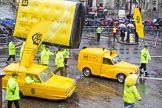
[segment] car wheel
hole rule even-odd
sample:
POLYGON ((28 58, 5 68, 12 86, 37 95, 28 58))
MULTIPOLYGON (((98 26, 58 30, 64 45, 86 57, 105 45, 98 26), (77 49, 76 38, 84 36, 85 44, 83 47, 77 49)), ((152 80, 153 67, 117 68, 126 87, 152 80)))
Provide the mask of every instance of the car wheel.
POLYGON ((19 92, 19 96, 22 97, 23 97, 23 94, 20 90, 19 92))
POLYGON ((127 75, 122 74, 118 74, 117 77, 117 81, 120 83, 124 83, 126 76, 127 75))
POLYGON ((85 77, 89 77, 91 74, 91 70, 88 68, 84 68, 83 70, 83 74, 85 77))

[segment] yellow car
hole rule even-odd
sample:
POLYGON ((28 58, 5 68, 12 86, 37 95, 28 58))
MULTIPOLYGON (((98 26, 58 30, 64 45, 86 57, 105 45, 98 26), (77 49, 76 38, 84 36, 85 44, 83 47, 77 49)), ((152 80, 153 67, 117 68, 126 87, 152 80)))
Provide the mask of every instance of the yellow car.
POLYGON ((117 55, 116 50, 112 50, 112 51, 102 48, 83 48, 79 53, 78 58, 77 69, 81 72, 83 72, 83 75, 87 77, 91 75, 95 75, 108 78, 117 79, 118 82, 123 83, 126 77, 127 76, 132 73, 136 73, 138 70, 138 66, 130 63, 126 62, 120 60, 118 54, 117 55))
POLYGON ((75 79, 65 77, 53 74, 53 72, 46 66, 35 64, 33 64, 30 68, 26 69, 25 67, 21 66, 19 66, 19 63, 12 63, 4 68, 3 70, 6 74, 6 75, 2 80, 2 88, 5 89, 6 89, 7 82, 13 72, 16 72, 18 75, 17 79, 19 84, 20 90, 20 95, 23 96, 29 96, 42 98, 56 100, 60 100, 65 99, 71 96, 74 92, 76 87, 76 83, 75 79), (27 84, 25 80, 27 75, 35 76, 34 77, 34 82, 30 84, 27 84))

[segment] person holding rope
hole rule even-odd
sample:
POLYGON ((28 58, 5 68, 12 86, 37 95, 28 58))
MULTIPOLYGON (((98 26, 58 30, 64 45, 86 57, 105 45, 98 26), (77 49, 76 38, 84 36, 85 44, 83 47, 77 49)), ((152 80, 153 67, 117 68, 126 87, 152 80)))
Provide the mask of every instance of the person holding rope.
POLYGON ((64 76, 63 67, 64 69, 64 57, 63 52, 61 48, 59 48, 56 54, 55 60, 55 64, 57 68, 53 73, 55 74, 59 71, 60 71, 60 75, 63 76, 64 76))
POLYGON ((47 66, 48 66, 49 62, 49 58, 52 54, 53 55, 55 54, 50 51, 48 46, 46 45, 42 52, 41 53, 41 64, 47 66))

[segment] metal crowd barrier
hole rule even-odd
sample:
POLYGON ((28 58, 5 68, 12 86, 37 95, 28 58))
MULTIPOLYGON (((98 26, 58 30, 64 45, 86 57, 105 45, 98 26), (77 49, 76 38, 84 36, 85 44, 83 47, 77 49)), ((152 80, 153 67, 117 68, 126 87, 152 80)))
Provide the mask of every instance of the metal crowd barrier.
MULTIPOLYGON (((83 29, 83 36, 86 36, 90 34, 96 34, 96 32, 97 26, 85 26, 83 29)), ((102 27, 102 31, 101 35, 104 36, 112 35, 112 29, 114 28, 110 27, 102 27)))
MULTIPOLYGON (((96 32, 97 26, 85 26, 83 29, 83 34, 82 32, 83 37, 90 36, 96 36, 96 32)), ((4 45, 8 45, 8 44, 10 41, 12 37, 12 36, 11 34, 7 35, 9 34, 0 34, 0 46, 4 45)), ((102 36, 104 36, 109 37, 107 36, 112 36, 112 29, 114 28, 110 27, 102 27, 103 29, 101 35, 102 36)), ((149 37, 153 39, 153 41, 156 37, 156 31, 150 32, 149 30, 145 30, 145 37, 149 37)), ((160 30, 158 39, 161 41, 162 41, 162 35, 161 37, 162 33, 162 30, 161 32, 160 30)), ((15 38, 15 41, 18 42, 23 42, 19 39, 15 38)), ((120 30, 118 33, 118 37, 120 34, 120 30)), ((132 33, 134 36, 134 31, 132 30, 133 31, 132 33)))
MULTIPOLYGON (((12 35, 4 34, 0 34, 0 46, 8 45, 11 40, 13 37, 12 35)), ((15 38, 15 43, 22 42, 20 39, 15 38)))
MULTIPOLYGON (((84 35, 87 34, 96 34, 96 32, 97 26, 85 26, 83 29, 83 33, 84 35)), ((103 27, 105 26, 102 27, 103 29, 101 34, 104 35, 112 35, 112 31, 113 27, 103 27)), ((152 30, 152 31, 147 27, 144 28, 145 36, 151 35, 155 36, 157 31, 156 30, 152 30)), ((133 35, 134 34, 134 30, 132 30, 133 35)), ((127 32, 127 29, 124 30, 127 32)), ((121 31, 117 32, 120 33, 120 32, 121 31)), ((161 30, 160 33, 162 32, 161 30)))

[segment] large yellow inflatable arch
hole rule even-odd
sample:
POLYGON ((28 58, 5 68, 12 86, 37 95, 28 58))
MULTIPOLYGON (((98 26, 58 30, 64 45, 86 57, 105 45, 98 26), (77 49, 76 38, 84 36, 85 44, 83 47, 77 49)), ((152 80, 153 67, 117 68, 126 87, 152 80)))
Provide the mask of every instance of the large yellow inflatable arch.
POLYGON ((85 20, 85 7, 82 3, 78 2, 71 1, 55 0, 20 0, 18 10, 14 32, 14 36, 18 38, 20 38, 27 39, 27 38, 31 33, 35 34, 39 34, 39 32, 44 33, 42 34, 41 34, 43 38, 42 42, 44 43, 53 44, 61 47, 61 46, 65 47, 74 48, 78 48, 81 40, 82 32, 85 20), (42 27, 40 26, 43 26, 44 30, 44 32, 42 32, 42 27), (33 31, 37 29, 37 32, 33 31))

